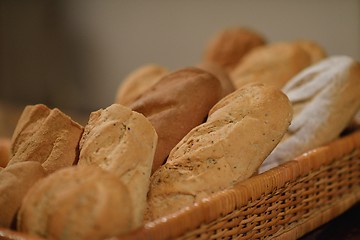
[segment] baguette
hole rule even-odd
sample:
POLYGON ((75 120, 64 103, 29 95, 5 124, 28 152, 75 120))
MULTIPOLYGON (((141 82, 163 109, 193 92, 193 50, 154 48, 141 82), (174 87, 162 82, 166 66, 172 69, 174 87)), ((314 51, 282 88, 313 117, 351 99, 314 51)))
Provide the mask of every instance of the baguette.
POLYGON ((80 155, 78 165, 95 165, 111 173, 128 188, 128 192, 134 205, 133 214, 133 226, 139 227, 143 222, 143 218, 146 206, 146 198, 154 155, 157 143, 157 135, 152 125, 143 115, 133 111, 127 107, 117 104, 113 104, 105 109, 91 113, 88 124, 85 127, 84 133, 80 142, 80 155))
POLYGON ((190 131, 176 146, 171 152, 167 162, 152 175, 148 198, 149 208, 145 219, 152 220, 172 213, 186 206, 191 205, 215 192, 220 191, 250 177, 256 172, 263 161, 277 144, 285 133, 291 121, 292 109, 289 100, 280 90, 260 84, 250 84, 238 90, 219 101, 211 110, 207 121, 190 131))
POLYGON ((221 97, 222 90, 219 80, 211 74, 198 68, 188 67, 171 73, 163 77, 159 82, 146 92, 136 101, 129 105, 131 109, 145 115, 154 127, 158 135, 158 143, 155 155, 152 169, 152 173, 162 165, 166 160, 170 151, 191 129, 204 122, 207 116, 209 110, 221 97))
POLYGON ((293 159, 305 152, 325 144, 337 138, 340 134, 349 124, 356 114, 360 107, 360 63, 350 57, 344 56, 332 56, 306 69, 294 77, 283 89, 292 103, 294 110, 294 119, 286 134, 280 143, 268 157, 261 167, 260 172, 263 172, 289 160, 293 159))

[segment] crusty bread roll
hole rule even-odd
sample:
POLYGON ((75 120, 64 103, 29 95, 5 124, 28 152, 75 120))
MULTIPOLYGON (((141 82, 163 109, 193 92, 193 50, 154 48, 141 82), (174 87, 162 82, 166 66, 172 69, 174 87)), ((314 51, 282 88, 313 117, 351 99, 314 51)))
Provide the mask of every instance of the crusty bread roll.
POLYGON ((159 82, 146 92, 136 101, 130 105, 130 108, 145 115, 153 125, 159 137, 154 159, 152 170, 153 173, 157 168, 163 164, 172 148, 194 127, 204 122, 210 108, 220 99, 222 90, 219 80, 211 74, 198 68, 188 67, 171 73, 163 77, 159 82))
POLYGON ((220 82, 222 90, 221 98, 235 91, 235 87, 227 72, 226 72, 224 68, 219 65, 212 63, 206 62, 208 63, 203 63, 198 66, 199 68, 204 70, 214 75, 220 82))
POLYGON ((309 54, 298 44, 287 42, 278 42, 258 47, 245 56, 241 62, 230 74, 230 76, 233 81, 236 88, 239 88, 249 83, 260 82, 274 86, 280 89, 294 76, 299 72, 310 65, 312 63, 309 54))
POLYGON ((216 64, 221 66, 227 71, 233 70, 241 61, 244 55, 245 55, 253 49, 266 43, 266 39, 260 34, 248 28, 240 27, 226 29, 218 33, 209 41, 208 45, 205 50, 203 62, 208 62, 216 64))
POLYGON ((11 150, 11 140, 7 138, 0 138, 0 167, 5 167, 8 163, 10 159, 11 154, 10 148, 11 150))
POLYGON ((47 173, 51 173, 60 168, 74 164, 77 160, 78 156, 78 144, 83 131, 83 127, 74 121, 68 116, 56 108, 52 110, 42 104, 26 106, 12 135, 12 157, 8 164, 12 164, 24 161, 35 161, 40 162, 47 173))
POLYGON ((80 155, 78 165, 96 165, 114 174, 129 189, 129 193, 135 208, 133 209, 134 213, 134 221, 133 225, 139 227, 143 222, 143 218, 146 206, 146 197, 149 186, 149 180, 158 137, 155 130, 149 121, 143 115, 133 111, 126 107, 119 104, 113 104, 107 108, 91 113, 89 121, 85 128, 84 133, 80 142, 80 155))
POLYGON ((115 103, 123 104, 127 106, 134 101, 144 92, 158 82, 163 76, 169 72, 167 69, 159 65, 153 64, 147 64, 136 69, 127 76, 122 82, 118 88, 117 95, 116 93, 115 103))
POLYGON ((132 222, 132 211, 134 207, 127 188, 113 175, 95 166, 71 166, 59 170, 38 181, 28 192, 23 201, 18 214, 17 223, 19 231, 25 232, 31 235, 35 235, 47 239, 90 239, 98 240, 107 238, 121 234, 133 229, 132 222))
POLYGON ((3 169, 0 173, 0 227, 11 228, 15 222, 17 212, 20 207, 22 200, 27 192, 32 186, 36 182, 41 178, 45 177, 45 172, 40 163, 31 161, 26 162, 22 162, 10 165, 3 169))
POLYGON ((337 138, 353 118, 360 107, 360 63, 346 56, 332 56, 306 69, 293 78, 283 89, 292 103, 294 110, 294 118, 288 131, 281 142, 268 157, 261 167, 260 172, 265 171, 287 161, 292 159, 309 150, 313 149, 329 142, 337 138))
POLYGON ((312 64, 316 63, 322 60, 327 57, 327 54, 325 49, 318 43, 314 41, 304 39, 302 40, 298 40, 294 41, 295 44, 299 46, 304 50, 307 52, 310 57, 311 61, 312 64))
POLYGON ((171 152, 166 163, 152 175, 148 199, 149 207, 146 218, 150 220, 158 218, 176 211, 216 192, 231 186, 235 183, 246 179, 253 175, 264 160, 280 140, 291 122, 292 110, 289 100, 280 90, 260 84, 249 84, 243 88, 239 89, 221 100, 213 107, 206 122, 191 130, 176 146, 171 152))

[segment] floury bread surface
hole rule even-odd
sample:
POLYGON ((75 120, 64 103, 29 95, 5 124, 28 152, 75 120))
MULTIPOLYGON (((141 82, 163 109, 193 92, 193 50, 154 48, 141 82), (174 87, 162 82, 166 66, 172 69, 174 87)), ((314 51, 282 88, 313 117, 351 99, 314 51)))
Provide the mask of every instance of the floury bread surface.
POLYGON ((278 89, 260 84, 250 84, 238 90, 219 101, 211 110, 207 121, 192 130, 181 140, 171 152, 167 161, 162 167, 152 175, 148 198, 149 208, 147 214, 147 220, 155 219, 174 212, 197 201, 213 193, 231 186, 235 183, 246 179, 256 173, 260 165, 280 140, 286 131, 290 123, 292 115, 292 109, 288 98, 278 89))
POLYGON ((39 162, 29 161, 25 162, 21 162, 8 166, 2 170, 0 170, 0 227, 10 228, 15 221, 16 218, 16 214, 20 207, 22 200, 31 186, 46 175, 44 170, 39 162))
POLYGON ((50 109, 44 105, 40 104, 36 105, 30 105, 25 108, 17 124, 12 137, 11 153, 12 155, 8 165, 24 161, 35 161, 40 162, 47 173, 53 172, 63 167, 70 166, 77 162, 78 156, 78 147, 80 138, 83 131, 83 127, 77 123, 73 121, 70 117, 63 113, 58 108, 50 109))
POLYGON ((152 164, 157 143, 157 135, 152 125, 143 115, 133 111, 126 107, 119 104, 113 104, 107 108, 91 113, 88 123, 85 127, 84 133, 80 142, 80 155, 78 165, 95 165, 113 174, 128 188, 128 192, 134 205, 133 214, 134 212, 133 222, 133 226, 140 226, 143 222, 143 218, 146 205, 146 197, 148 190, 152 164))
POLYGON ((288 131, 281 142, 269 156, 261 167, 260 172, 265 171, 294 158, 307 151, 313 149, 329 142, 337 138, 353 119, 360 107, 360 63, 351 58, 346 56, 332 56, 306 69, 294 77, 283 89, 292 103, 294 110, 294 118, 288 131))
POLYGON ((136 101, 130 105, 131 109, 145 115, 154 127, 157 133, 159 138, 152 169, 152 173, 163 164, 171 150, 191 129, 204 122, 210 109, 222 96, 222 88, 218 79, 213 75, 201 69, 192 67, 188 67, 176 71, 166 75, 161 80, 145 93, 136 101))
POLYGON ((122 105, 128 106, 150 88, 155 84, 165 75, 170 72, 165 68, 156 64, 147 64, 136 69, 132 72, 123 80, 118 89, 116 96, 115 103, 124 104, 122 105))
POLYGON ((122 234, 134 228, 132 219, 133 215, 132 211, 136 207, 132 201, 127 188, 114 175, 95 166, 71 166, 57 171, 38 181, 29 191, 26 195, 19 211, 17 220, 18 230, 25 233, 41 237, 45 239, 72 240, 101 240, 122 234))

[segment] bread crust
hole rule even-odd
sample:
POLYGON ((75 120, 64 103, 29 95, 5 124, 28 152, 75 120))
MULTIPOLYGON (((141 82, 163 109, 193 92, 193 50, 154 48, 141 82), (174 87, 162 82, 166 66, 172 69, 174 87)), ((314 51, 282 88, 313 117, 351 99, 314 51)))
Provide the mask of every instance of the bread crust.
POLYGON ((235 27, 233 28, 229 28, 215 34, 206 47, 203 59, 203 62, 216 64, 224 68, 228 72, 232 71, 242 60, 243 57, 252 50, 259 46, 266 45, 266 38, 259 33, 249 28, 243 27, 235 27))
POLYGON ((128 189, 113 175, 95 166, 71 166, 59 170, 49 175, 45 178, 39 181, 29 190, 24 199, 18 215, 18 229, 23 232, 48 239, 103 239, 119 235, 133 228, 132 221, 132 215, 133 204, 129 196, 128 189))
POLYGON ((39 162, 28 161, 14 164, 7 167, 0 171, 0 226, 7 228, 13 227, 16 218, 16 214, 21 204, 22 200, 31 186, 46 175, 44 170, 39 162))
POLYGON ((140 97, 137 101, 130 105, 133 110, 143 114, 147 117, 154 127, 158 135, 158 143, 153 163, 152 172, 159 168, 165 161, 171 150, 191 129, 204 122, 207 116, 209 109, 220 99, 222 90, 219 80, 211 74, 198 68, 188 67, 176 71, 169 74, 164 77, 155 85, 140 97))
POLYGON ((81 135, 83 131, 83 127, 74 121, 68 116, 56 108, 50 109, 44 105, 40 104, 26 106, 19 120, 12 137, 12 155, 8 165, 24 161, 35 161, 40 162, 47 173, 53 172, 61 168, 75 164, 78 158, 78 146, 81 135))
POLYGON ((171 152, 167 161, 151 178, 150 190, 148 195, 149 209, 146 219, 155 219, 176 211, 216 192, 231 186, 235 183, 246 179, 253 175, 266 157, 281 139, 291 121, 292 109, 289 100, 280 90, 260 84, 252 84, 238 90, 224 98, 212 108, 207 121, 190 131, 176 146, 171 152))
POLYGON ((294 158, 309 150, 313 149, 329 142, 338 137, 355 116, 360 107, 360 64, 355 60, 346 56, 332 56, 304 70, 294 77, 283 89, 292 103, 294 110, 294 118, 292 123, 283 139, 266 160, 260 170, 262 172, 294 158))
POLYGON ((118 88, 115 100, 115 103, 123 104, 123 105, 127 106, 137 99, 140 96, 155 84, 165 75, 169 72, 169 70, 159 65, 155 64, 148 64, 138 68, 133 71, 123 80, 118 88))
POLYGON ((128 188, 128 192, 134 205, 133 214, 134 226, 139 227, 143 222, 143 218, 146 206, 146 199, 153 160, 158 138, 155 130, 149 121, 143 115, 133 111, 129 108, 118 104, 113 104, 105 109, 101 109, 95 112, 91 113, 88 123, 85 127, 84 133, 80 142, 80 155, 78 165, 95 165, 111 173, 128 188))
POLYGON ((7 138, 0 138, 0 167, 5 167, 8 163, 10 159, 11 153, 11 140, 7 138))
POLYGON ((302 70, 312 64, 310 56, 300 45, 289 42, 279 42, 258 47, 245 56, 242 61, 230 74, 230 76, 236 88, 239 88, 249 83, 259 82, 276 87, 280 89, 294 76, 302 70))

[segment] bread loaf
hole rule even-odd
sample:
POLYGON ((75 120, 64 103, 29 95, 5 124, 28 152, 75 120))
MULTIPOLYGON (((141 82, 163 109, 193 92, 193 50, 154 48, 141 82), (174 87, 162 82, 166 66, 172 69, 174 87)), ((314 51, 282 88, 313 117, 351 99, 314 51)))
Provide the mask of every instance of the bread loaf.
POLYGON ((99 240, 119 235, 133 229, 132 212, 134 206, 129 195, 128 189, 113 175, 95 166, 71 166, 59 170, 38 181, 29 191, 25 196, 18 214, 18 229, 31 235, 35 235, 47 239, 80 239, 99 240))
POLYGON ((126 107, 119 104, 113 104, 105 109, 91 113, 90 118, 80 142, 80 155, 78 165, 95 165, 115 175, 128 189, 128 193, 134 206, 133 212, 134 216, 132 225, 138 227, 143 223, 143 218, 146 206, 146 197, 149 186, 149 180, 155 151, 157 143, 157 135, 152 125, 143 115, 133 111, 126 107))
POLYGON ((248 178, 256 172, 263 161, 281 139, 290 123, 292 115, 292 110, 289 100, 280 90, 260 84, 250 84, 238 90, 219 101, 211 110, 207 122, 191 130, 176 146, 171 152, 166 163, 152 175, 148 198, 149 208, 147 214, 147 220, 155 219, 179 210, 183 207, 191 205, 215 192, 222 190, 248 178))
POLYGON ((222 90, 221 97, 221 98, 235 91, 235 87, 227 72, 226 73, 225 69, 218 65, 213 63, 203 63, 198 66, 198 67, 214 75, 220 82, 222 90))
POLYGON ((266 43, 266 39, 260 34, 248 28, 240 27, 226 29, 216 34, 209 42, 204 54, 203 62, 216 64, 222 67, 229 72, 233 70, 242 60, 245 55, 256 47, 264 45, 266 43))
POLYGON ((230 74, 230 76, 233 81, 236 88, 239 88, 249 83, 259 82, 273 86, 274 86, 280 89, 294 76, 302 70, 312 64, 311 58, 307 52, 300 45, 289 42, 278 42, 258 47, 245 56, 243 59, 230 74))
POLYGON ((21 204, 22 200, 28 191, 32 186, 36 182, 41 178, 45 177, 45 172, 40 163, 31 161, 26 162, 22 162, 10 165, 0 171, 0 227, 8 228, 13 227, 16 218, 16 214, 21 204))
POLYGON ((261 173, 282 163, 293 159, 303 153, 327 143, 337 138, 350 122, 360 107, 360 63, 346 56, 332 56, 306 69, 294 77, 283 89, 292 103, 294 110, 294 118, 284 138, 269 156, 261 167, 261 173))
POLYGON ((11 159, 8 164, 10 165, 18 162, 27 161, 35 161, 40 162, 47 173, 51 173, 60 168, 76 163, 78 156, 78 146, 81 135, 83 131, 83 127, 74 121, 68 116, 56 108, 52 110, 42 104, 26 106, 12 135, 12 154, 11 159))
POLYGON ((209 109, 220 99, 222 91, 221 86, 218 79, 211 74, 201 69, 189 67, 171 73, 163 77, 159 82, 146 92, 136 101, 130 105, 133 110, 143 114, 147 117, 154 127, 158 135, 158 143, 153 163, 152 172, 164 163, 171 149, 194 127, 204 122, 207 116, 209 109))
POLYGON ((312 64, 316 63, 326 58, 327 56, 326 50, 319 44, 318 43, 314 41, 308 40, 302 39, 304 40, 300 40, 294 41, 295 44, 299 46, 304 50, 307 52, 310 57, 311 61, 311 65, 312 64))
POLYGON ((0 138, 0 167, 5 167, 8 163, 10 159, 11 151, 10 152, 11 147, 11 143, 10 139, 4 138, 0 138))
POLYGON ((147 64, 136 69, 132 72, 123 80, 118 89, 116 96, 115 103, 123 104, 127 106, 137 99, 140 95, 159 81, 163 76, 169 72, 166 68, 155 64, 147 64))

